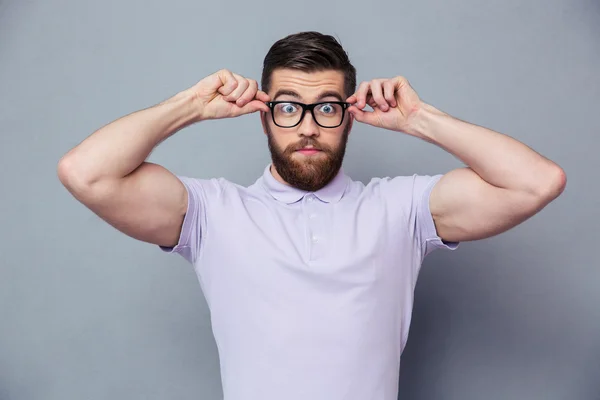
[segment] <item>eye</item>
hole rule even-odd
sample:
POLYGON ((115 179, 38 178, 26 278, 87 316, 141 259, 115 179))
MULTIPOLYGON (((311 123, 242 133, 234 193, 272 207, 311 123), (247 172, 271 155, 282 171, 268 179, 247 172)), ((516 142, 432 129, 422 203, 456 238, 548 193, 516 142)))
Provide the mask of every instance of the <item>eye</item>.
POLYGON ((323 103, 319 108, 319 112, 323 113, 324 114, 333 114, 337 111, 336 110, 333 104, 327 103, 323 103))
POLYGON ((287 114, 296 112, 297 110, 297 106, 291 103, 282 103, 278 105, 280 112, 285 113, 287 114))

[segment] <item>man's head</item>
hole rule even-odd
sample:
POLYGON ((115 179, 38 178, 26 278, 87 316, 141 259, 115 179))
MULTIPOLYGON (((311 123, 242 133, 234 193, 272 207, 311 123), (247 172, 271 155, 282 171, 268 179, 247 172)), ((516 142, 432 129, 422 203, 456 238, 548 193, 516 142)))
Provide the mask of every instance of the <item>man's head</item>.
POLYGON ((341 167, 349 134, 352 126, 352 119, 344 106, 332 102, 343 102, 356 90, 356 72, 343 48, 333 37, 315 32, 303 32, 285 37, 274 44, 265 57, 261 82, 262 90, 268 94, 273 102, 287 101, 308 104, 327 102, 333 103, 318 105, 313 112, 307 110, 303 115, 300 106, 293 104, 273 104, 270 114, 261 113, 262 122, 268 141, 276 176, 285 182, 302 190, 315 191, 323 187, 333 179, 341 167), (297 121, 296 116, 303 119, 297 125, 293 126, 297 121), (298 151, 312 147, 312 151, 298 151))

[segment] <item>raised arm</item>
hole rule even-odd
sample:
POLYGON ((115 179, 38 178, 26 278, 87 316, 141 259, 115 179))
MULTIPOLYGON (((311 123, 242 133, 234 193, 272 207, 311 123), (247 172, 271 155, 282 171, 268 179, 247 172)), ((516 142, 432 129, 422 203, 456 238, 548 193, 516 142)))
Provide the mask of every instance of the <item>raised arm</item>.
POLYGON ((411 135, 437 145, 467 164, 465 168, 459 168, 449 172, 440 179, 431 192, 429 206, 438 235, 445 241, 456 242, 482 239, 499 234, 519 224, 535 214, 562 193, 566 184, 566 174, 557 164, 539 154, 524 144, 506 135, 459 120, 421 101, 406 79, 401 76, 391 79, 379 79, 362 83, 355 94, 349 97, 347 101, 355 104, 348 109, 357 121, 411 135), (364 111, 365 105, 370 105, 374 111, 364 111))
POLYGON ((180 129, 198 120, 198 110, 194 108, 193 97, 186 93, 181 93, 160 104, 122 117, 99 129, 62 157, 58 165, 58 176, 65 187, 84 205, 118 230, 136 239, 165 246, 176 243, 187 206, 186 189, 176 176, 161 166, 145 162, 154 147, 180 129))
POLYGON ((115 228, 136 239, 163 246, 173 246, 177 244, 187 207, 187 194, 185 186, 176 176, 162 166, 145 161, 155 147, 172 135, 185 127, 202 120, 234 117, 255 111, 268 109, 264 102, 269 100, 267 95, 257 90, 257 83, 225 70, 221 70, 205 78, 192 87, 155 106, 124 116, 99 129, 62 157, 58 164, 58 175, 60 180, 73 196, 92 211, 115 228))
POLYGON ((448 241, 464 241, 482 239, 499 234, 523 222, 537 213, 562 193, 566 184, 565 172, 556 164, 510 136, 454 118, 426 104, 420 112, 417 132, 429 141, 443 148, 464 162, 468 167, 453 170, 444 175, 432 191, 430 201, 430 208, 439 236, 448 241))

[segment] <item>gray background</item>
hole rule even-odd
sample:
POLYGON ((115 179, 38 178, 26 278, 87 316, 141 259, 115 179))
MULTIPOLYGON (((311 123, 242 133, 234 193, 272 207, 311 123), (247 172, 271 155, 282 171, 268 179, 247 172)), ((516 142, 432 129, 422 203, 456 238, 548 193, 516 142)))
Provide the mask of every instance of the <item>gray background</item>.
MULTIPOLYGON (((58 158, 99 127, 123 115, 156 104, 222 67, 259 80, 263 56, 274 41, 293 32, 316 29, 339 37, 358 70, 359 81, 404 74, 424 100, 457 117, 510 134, 562 165, 569 180, 565 194, 532 219, 505 234, 481 242, 464 243, 456 253, 437 252, 426 259, 417 287, 413 321, 400 376, 400 399, 600 399, 600 263, 595 253, 599 236, 598 166, 600 86, 600 4, 594 0, 479 1, 269 2, 140 1, 0 0, 0 400, 57 399, 218 399, 222 396, 217 357, 206 305, 193 271, 181 257, 163 254, 154 246, 129 239, 103 222, 70 196, 55 177, 58 158)), ((177 173, 203 178, 221 176, 245 185, 254 182, 270 159, 257 114, 230 120, 192 125, 157 148, 150 158, 177 173)), ((430 144, 399 134, 358 124, 352 133, 344 169, 355 179, 366 181, 375 176, 442 173, 462 165, 452 156, 430 144)))

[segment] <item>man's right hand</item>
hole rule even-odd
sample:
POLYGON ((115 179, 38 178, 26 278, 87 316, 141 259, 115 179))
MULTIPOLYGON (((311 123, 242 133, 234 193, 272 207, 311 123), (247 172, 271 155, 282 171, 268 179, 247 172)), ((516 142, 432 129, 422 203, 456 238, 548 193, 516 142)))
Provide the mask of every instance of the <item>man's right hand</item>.
POLYGON ((269 112, 269 107, 264 103, 270 100, 269 96, 264 92, 258 89, 258 85, 257 81, 243 77, 226 69, 223 69, 215 73, 206 77, 189 89, 193 96, 197 105, 200 109, 200 120, 204 120, 230 118, 258 111, 262 111, 269 112))
POLYGON ((164 246, 174 246, 178 241, 188 205, 187 191, 182 182, 172 173, 162 166, 145 161, 155 146, 180 129, 195 122, 211 119, 235 117, 261 110, 270 111, 265 103, 270 97, 258 89, 257 81, 244 78, 227 70, 222 70, 205 78, 192 87, 155 106, 122 117, 102 127, 65 155, 59 162, 58 173, 60 180, 77 199, 100 217, 125 234, 140 240, 164 246))

